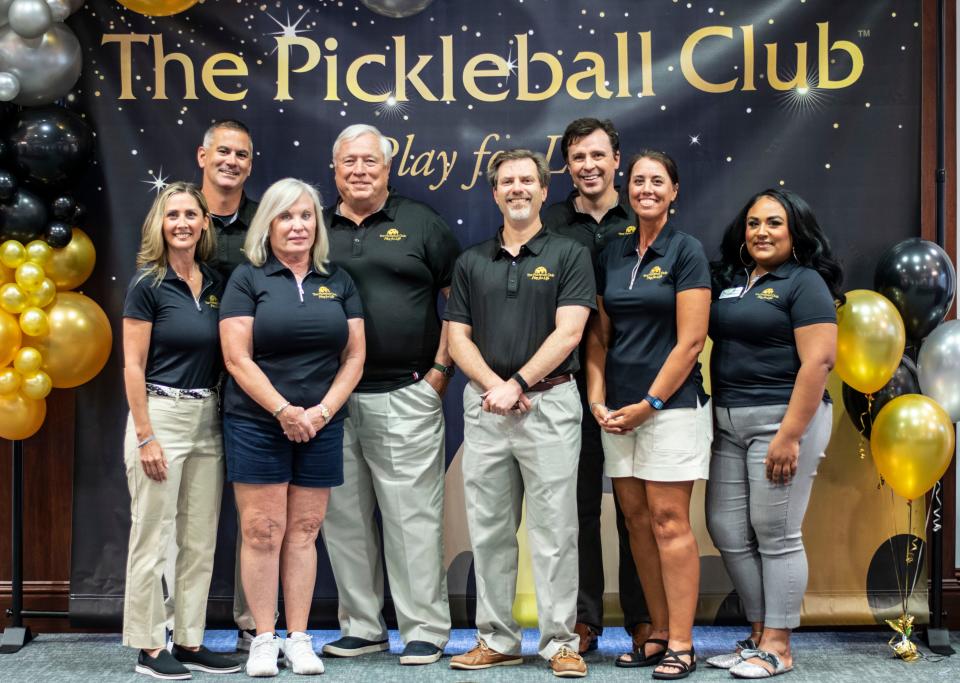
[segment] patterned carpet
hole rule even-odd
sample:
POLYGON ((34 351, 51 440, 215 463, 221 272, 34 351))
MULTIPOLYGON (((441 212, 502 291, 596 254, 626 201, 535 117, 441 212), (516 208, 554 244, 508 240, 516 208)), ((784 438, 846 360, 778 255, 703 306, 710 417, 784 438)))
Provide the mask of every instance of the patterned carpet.
MULTIPOLYGON (((960 680, 960 654, 951 658, 938 657, 921 648, 928 656, 912 664, 894 659, 886 643, 889 634, 880 631, 858 632, 798 632, 794 637, 795 670, 782 679, 786 683, 805 681, 828 681, 832 683, 916 682, 941 681, 952 683, 960 680)), ((17 654, 0 656, 0 683, 92 681, 107 683, 154 680, 133 673, 135 651, 122 648, 118 635, 62 634, 42 635, 17 654)), ((447 667, 448 657, 470 648, 474 638, 473 631, 456 630, 446 651, 447 655, 439 663, 421 667, 400 667, 396 658, 402 646, 396 633, 391 631, 391 652, 354 659, 325 659, 326 673, 322 680, 336 680, 354 683, 383 683, 425 681, 496 683, 556 680, 536 654, 537 630, 524 631, 523 651, 526 660, 523 666, 472 672, 453 671, 447 667)), ((601 640, 600 649, 587 657, 590 680, 617 681, 651 680, 648 669, 618 669, 613 664, 613 657, 629 648, 628 638, 621 628, 608 628, 601 640)), ((694 640, 701 658, 725 651, 733 641, 744 635, 740 629, 725 627, 697 627, 694 640)), ((212 649, 228 652, 235 647, 235 631, 209 631, 205 643, 212 649)), ((732 680, 727 672, 702 666, 690 679, 705 681, 732 680)), ((313 631, 315 648, 339 635, 332 631, 313 631)), ((197 672, 195 680, 249 680, 242 674, 226 678, 197 672)), ((289 680, 301 678, 281 668, 280 678, 289 680)), ((953 645, 960 652, 960 637, 953 635, 953 645)))

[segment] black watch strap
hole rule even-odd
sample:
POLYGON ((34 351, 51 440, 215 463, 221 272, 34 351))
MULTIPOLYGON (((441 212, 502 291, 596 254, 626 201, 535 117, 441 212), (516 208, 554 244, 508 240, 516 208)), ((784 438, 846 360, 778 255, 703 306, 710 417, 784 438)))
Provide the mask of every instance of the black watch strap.
POLYGON ((527 393, 529 390, 529 386, 519 372, 515 372, 512 377, 519 385, 524 393, 527 393))
POLYGON ((455 369, 454 365, 446 366, 439 363, 435 363, 432 365, 432 369, 436 370, 448 378, 453 377, 455 373, 455 369))

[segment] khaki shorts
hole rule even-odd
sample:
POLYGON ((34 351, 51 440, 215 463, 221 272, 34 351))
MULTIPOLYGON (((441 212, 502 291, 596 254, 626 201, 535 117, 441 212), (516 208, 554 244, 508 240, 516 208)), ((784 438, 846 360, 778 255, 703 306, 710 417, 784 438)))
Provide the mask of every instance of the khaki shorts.
POLYGON ((645 422, 629 433, 621 435, 600 432, 604 454, 604 474, 610 478, 629 477, 660 482, 688 481, 709 478, 709 464, 713 431, 711 402, 696 408, 679 408, 657 411, 645 422))

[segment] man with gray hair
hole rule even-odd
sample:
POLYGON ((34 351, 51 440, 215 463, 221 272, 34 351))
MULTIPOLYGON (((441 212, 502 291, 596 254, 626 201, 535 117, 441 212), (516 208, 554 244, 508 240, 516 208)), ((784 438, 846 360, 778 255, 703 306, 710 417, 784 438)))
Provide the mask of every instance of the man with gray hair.
POLYGON ((557 677, 583 677, 588 669, 577 651, 578 525, 576 498, 582 408, 573 375, 579 369, 578 345, 591 310, 596 309, 596 289, 589 251, 577 242, 544 230, 539 213, 547 194, 549 171, 543 156, 526 150, 509 150, 493 158, 487 175, 505 222, 496 236, 463 252, 456 265, 446 316, 451 356, 470 380, 464 391, 464 440, 462 465, 468 528, 473 548, 477 590, 477 647, 451 659, 450 668, 469 670, 520 664, 521 631, 512 614, 518 566, 517 532, 525 497, 540 633, 539 651, 557 677))
POLYGON ((447 295, 459 245, 445 221, 427 205, 398 195, 387 187, 394 145, 373 126, 358 124, 343 129, 332 147, 338 201, 324 212, 330 243, 329 260, 349 272, 359 290, 364 308, 367 349, 363 377, 348 402, 349 416, 344 423, 344 484, 332 490, 323 531, 338 590, 341 638, 323 646, 326 655, 348 657, 389 649, 387 630, 382 614, 384 598, 380 535, 375 518, 376 505, 381 511, 385 562, 400 633, 405 644, 400 664, 428 664, 438 660, 448 639, 451 626, 443 558, 443 485, 445 473, 444 424, 441 399, 453 370, 446 343, 446 327, 437 314, 438 294, 447 295))

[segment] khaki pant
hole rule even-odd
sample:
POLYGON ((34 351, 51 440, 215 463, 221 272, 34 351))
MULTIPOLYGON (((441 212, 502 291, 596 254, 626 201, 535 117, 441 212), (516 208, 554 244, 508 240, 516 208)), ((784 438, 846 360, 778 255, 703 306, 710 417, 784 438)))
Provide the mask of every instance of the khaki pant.
POLYGON ((527 527, 535 586, 540 631, 539 654, 549 660, 564 644, 575 652, 580 638, 573 633, 577 611, 578 572, 578 519, 576 497, 582 409, 575 382, 567 382, 544 392, 531 393, 532 408, 523 416, 500 416, 482 411, 480 393, 468 383, 464 392, 464 423, 463 470, 467 521, 473 550, 477 590, 476 622, 479 636, 490 647, 501 654, 519 655, 521 650, 521 629, 511 614, 516 592, 519 549, 516 536, 521 520, 522 502, 526 497, 527 527))
POLYGON ((177 597, 174 612, 174 643, 190 647, 202 644, 206 615, 207 599, 212 572, 218 519, 224 476, 222 437, 216 397, 198 400, 148 396, 148 410, 155 435, 168 462, 167 480, 159 483, 147 477, 141 465, 133 421, 128 417, 124 446, 124 457, 131 502, 131 520, 124 603, 123 644, 134 648, 151 649, 164 646, 166 618, 162 585, 165 556, 175 534, 177 550, 174 593, 177 597))
POLYGON ((343 635, 381 641, 388 637, 382 614, 384 592, 379 533, 373 513, 378 505, 382 515, 383 551, 401 638, 406 643, 414 640, 427 641, 443 649, 449 637, 450 619, 443 555, 444 424, 441 398, 425 380, 407 387, 384 393, 354 393, 349 400, 349 416, 344 423, 344 484, 332 489, 323 531, 338 591, 340 624, 343 635))

